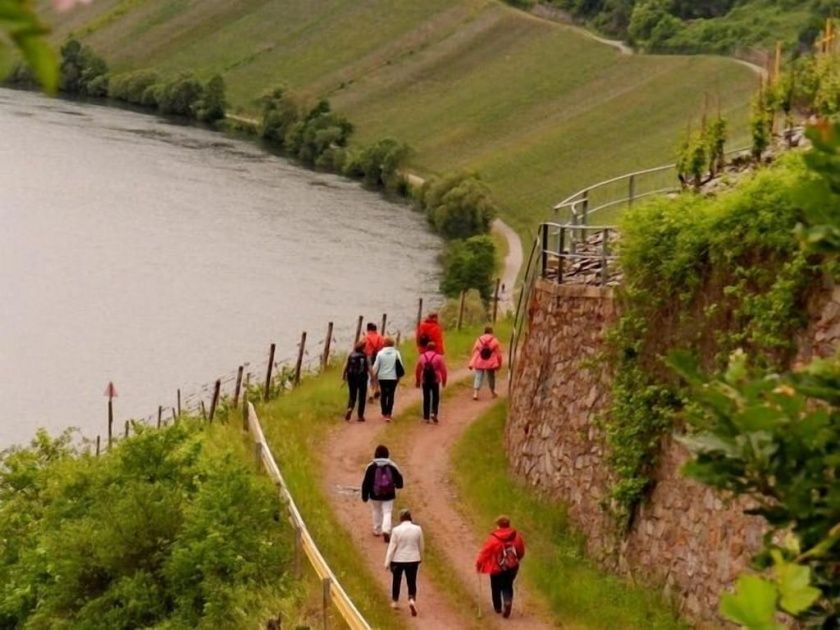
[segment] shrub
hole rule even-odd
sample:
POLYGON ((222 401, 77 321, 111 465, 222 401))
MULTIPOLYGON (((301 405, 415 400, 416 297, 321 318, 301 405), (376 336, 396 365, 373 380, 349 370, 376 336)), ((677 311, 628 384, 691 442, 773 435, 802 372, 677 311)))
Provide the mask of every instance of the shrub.
POLYGON ((148 89, 153 87, 159 83, 159 77, 156 72, 149 70, 138 70, 117 75, 111 78, 109 87, 108 97, 139 105, 150 106, 157 106, 156 100, 150 103, 146 96, 148 89))
POLYGON ((163 84, 156 95, 160 112, 164 114, 170 114, 188 117, 195 117, 205 94, 205 86, 191 74, 185 73, 163 84))
POLYGON ((86 96, 101 97, 108 95, 108 67, 104 60, 96 54, 89 46, 81 44, 78 40, 70 39, 60 48, 61 60, 59 71, 59 89, 64 92, 86 96))
POLYGON ((311 166, 317 166, 328 169, 342 166, 335 157, 344 153, 335 150, 346 146, 354 126, 344 117, 332 112, 328 101, 322 99, 307 115, 304 119, 292 125, 286 135, 284 142, 287 150, 305 164, 311 166))
POLYGON ((476 289, 485 302, 490 300, 493 289, 493 279, 495 260, 495 248, 491 237, 482 235, 471 237, 465 240, 455 240, 450 242, 443 255, 443 278, 440 285, 441 290, 447 297, 454 297, 459 295, 461 291, 476 289))
POLYGON ((284 144, 286 135, 290 132, 291 127, 299 120, 299 111, 297 106, 288 96, 284 88, 279 87, 262 96, 260 100, 261 106, 261 121, 259 127, 259 133, 260 137, 280 147, 284 144))
POLYGON ((459 173, 427 181, 420 189, 419 200, 426 213, 428 219, 433 228, 446 239, 464 239, 489 232, 491 223, 498 210, 488 188, 476 176, 459 173))
POLYGON ((224 119, 226 106, 225 91, 225 86, 223 78, 219 75, 214 75, 205 86, 202 98, 198 102, 195 107, 195 115, 198 120, 205 122, 212 123, 224 119))
POLYGON ((403 163, 410 153, 409 145, 390 138, 386 138, 366 147, 360 151, 353 153, 345 162, 343 171, 345 175, 361 178, 366 186, 393 190, 397 188, 401 180, 399 170, 403 163))
POLYGON ((288 587, 289 545, 282 542, 291 535, 277 519, 276 495, 269 483, 257 476, 230 451, 208 452, 202 428, 184 420, 178 425, 157 431, 139 429, 139 433, 99 458, 74 450, 68 435, 53 441, 42 432, 29 448, 15 449, 0 458, 0 608, 0 627, 83 628, 137 628, 254 627, 261 617, 260 589, 281 592, 288 587))

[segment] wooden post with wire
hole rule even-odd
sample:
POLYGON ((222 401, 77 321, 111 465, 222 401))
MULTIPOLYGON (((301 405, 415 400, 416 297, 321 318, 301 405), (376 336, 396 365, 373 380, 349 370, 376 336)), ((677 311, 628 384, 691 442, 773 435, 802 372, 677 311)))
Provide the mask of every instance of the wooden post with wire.
POLYGON ((492 318, 492 322, 495 324, 497 320, 499 302, 500 300, 500 278, 496 279, 493 303, 492 318))
POLYGON ((359 342, 361 335, 363 320, 364 319, 362 315, 358 316, 356 331, 353 343, 353 348, 359 342))
POLYGON ((459 308, 456 329, 460 331, 462 327, 465 305, 465 299, 466 291, 462 290, 460 293, 459 308))
POLYGON ((202 417, 203 421, 207 421, 207 416, 205 404, 203 400, 199 401, 200 410, 202 417))
POLYGON ((294 382, 295 387, 300 384, 301 376, 302 365, 306 342, 307 334, 304 330, 301 335, 297 359, 295 367, 294 382))
POLYGON ((276 344, 271 342, 270 349, 264 391, 264 401, 268 401, 270 396, 270 391, 273 367, 276 348, 276 344))
POLYGON ((387 317, 387 313, 383 313, 382 315, 381 326, 379 333, 383 336, 387 335, 386 334, 387 317))
POLYGON ((211 400, 211 403, 209 415, 209 422, 212 423, 214 419, 215 413, 219 401, 220 395, 221 379, 215 380, 213 396, 211 400))
POLYGON ((162 421, 163 407, 162 405, 159 405, 158 409, 157 420, 156 429, 160 429, 162 425, 162 421))
POLYGON ((109 382, 104 393, 108 398, 108 446, 111 446, 113 439, 113 425, 114 421, 113 400, 117 396, 117 392, 113 382, 109 382))
POLYGON ((126 439, 129 435, 129 433, 130 425, 128 420, 126 420, 124 424, 124 436, 126 439))
POLYGON ((422 320, 423 308, 423 298, 421 297, 418 302, 417 324, 418 328, 422 320))
POLYGON ((96 435, 96 457, 100 456, 101 446, 101 439, 100 435, 96 435))
POLYGON ((233 408, 238 407, 240 392, 241 394, 241 388, 244 369, 244 365, 239 365, 237 371, 233 402, 233 408))
POLYGON ((177 390, 177 413, 178 417, 180 417, 182 412, 181 405, 181 392, 180 388, 178 389, 177 390))
POLYGON ((333 334, 334 322, 328 322, 327 333, 324 342, 324 347, 321 359, 321 370, 322 372, 326 370, 329 364, 331 344, 333 334))
POLYGON ((177 424, 178 420, 176 413, 176 411, 174 407, 172 407, 171 410, 172 415, 172 419, 173 425, 176 424, 177 424))
POLYGON ((245 376, 245 384, 242 399, 243 430, 247 432, 249 431, 248 416, 248 395, 250 383, 250 371, 245 376))

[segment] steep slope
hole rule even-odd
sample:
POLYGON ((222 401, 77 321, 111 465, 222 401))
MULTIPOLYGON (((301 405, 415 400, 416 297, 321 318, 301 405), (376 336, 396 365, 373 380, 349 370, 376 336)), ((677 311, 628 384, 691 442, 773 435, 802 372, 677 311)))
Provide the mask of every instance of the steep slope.
POLYGON ((366 142, 389 135, 407 142, 415 149, 411 167, 425 175, 456 168, 480 171, 504 205, 504 218, 522 233, 547 215, 549 206, 577 185, 632 168, 658 164, 673 151, 679 133, 692 118, 698 120, 706 94, 720 99, 736 130, 743 127, 748 96, 756 82, 749 70, 729 60, 709 57, 625 56, 560 24, 545 21, 492 0, 242 0, 98 0, 90 6, 59 17, 56 38, 75 32, 102 53, 117 71, 150 66, 168 74, 190 69, 205 77, 218 71, 224 75, 233 109, 253 113, 255 96, 280 82, 309 97, 326 96, 357 125, 357 141, 366 142))

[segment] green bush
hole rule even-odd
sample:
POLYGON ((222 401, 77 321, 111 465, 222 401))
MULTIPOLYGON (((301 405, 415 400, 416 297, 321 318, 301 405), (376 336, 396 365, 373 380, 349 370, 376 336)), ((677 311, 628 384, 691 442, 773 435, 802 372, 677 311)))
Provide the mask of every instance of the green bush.
POLYGON ((157 106, 156 100, 150 103, 146 96, 147 90, 160 82, 160 78, 156 72, 149 70, 137 70, 113 76, 110 81, 108 97, 134 104, 146 106, 157 106))
POLYGON ((189 117, 195 117, 198 109, 205 95, 205 86, 196 78, 192 74, 184 73, 163 84, 159 90, 157 97, 159 110, 161 113, 189 117))
POLYGON ((362 179, 366 186, 391 190, 397 189, 402 179, 399 170, 411 152, 408 145, 391 138, 386 138, 351 154, 344 163, 343 171, 345 175, 362 179))
POLYGON ((492 295, 495 264, 495 245, 489 236, 480 235, 471 237, 465 240, 454 240, 449 243, 443 255, 443 278, 440 285, 441 292, 451 298, 459 295, 461 291, 476 289, 485 302, 489 301, 492 295))
POLYGON ((270 588, 276 594, 288 589, 291 532, 277 514, 276 495, 270 483, 258 477, 231 451, 207 452, 205 434, 199 425, 186 421, 160 431, 138 429, 138 435, 120 442, 114 450, 98 458, 72 448, 69 434, 53 441, 41 432, 30 447, 14 449, 0 457, 0 627, 126 629, 144 627, 179 628, 254 627, 264 612, 259 597, 270 588))
POLYGON ((59 71, 59 89, 64 92, 86 96, 103 97, 108 94, 108 67, 104 60, 96 54, 89 46, 85 45, 74 39, 70 39, 60 48, 61 60, 59 71))
POLYGON ((203 95, 197 103, 195 107, 195 117, 200 121, 211 123, 225 119, 226 100, 225 97, 225 86, 223 78, 219 75, 214 75, 207 83, 204 87, 203 95))
POLYGON ((807 291, 817 285, 815 264, 800 250, 793 229, 804 216, 798 191, 812 176, 805 170, 801 156, 792 155, 737 188, 712 199, 687 194, 675 199, 662 199, 630 209, 622 218, 619 257, 625 280, 620 291, 621 317, 610 333, 609 363, 614 366, 612 405, 602 422, 609 447, 609 459, 617 477, 612 497, 617 512, 626 517, 649 486, 660 437, 671 425, 671 413, 680 400, 673 378, 660 361, 674 347, 697 351, 708 370, 722 369, 731 350, 742 346, 762 365, 783 365, 793 357, 795 332, 805 325, 807 291))
POLYGON ((282 146, 291 128, 299 119, 299 108, 289 97, 284 88, 278 87, 261 97, 260 101, 261 107, 261 119, 259 127, 259 134, 261 138, 277 146, 282 146))
POLYGON ((344 117, 331 111, 329 101, 321 100, 304 118, 291 126, 284 139, 286 150, 292 155, 308 166, 316 166, 325 170, 340 170, 342 165, 339 157, 344 155, 343 151, 353 131, 353 125, 344 117))
POLYGON ((492 221, 498 213, 498 209, 487 186, 475 176, 461 173, 454 173, 449 175, 427 181, 421 188, 419 194, 419 202, 425 210, 428 220, 435 230, 446 239, 464 239, 489 232, 492 221))

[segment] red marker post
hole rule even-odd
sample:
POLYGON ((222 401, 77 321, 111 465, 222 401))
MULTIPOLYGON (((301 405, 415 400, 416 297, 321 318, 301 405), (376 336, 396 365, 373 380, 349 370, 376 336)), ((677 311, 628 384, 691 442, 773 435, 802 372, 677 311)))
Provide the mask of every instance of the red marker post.
POLYGON ((113 382, 109 382, 104 393, 104 395, 108 397, 108 445, 110 449, 112 442, 113 414, 113 399, 118 396, 116 389, 113 382))

